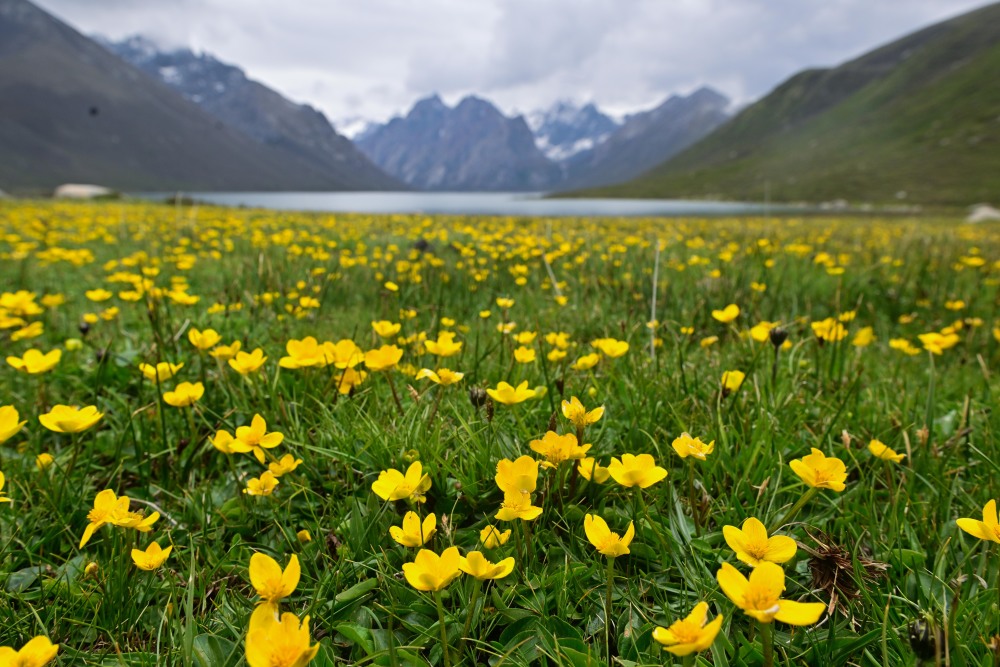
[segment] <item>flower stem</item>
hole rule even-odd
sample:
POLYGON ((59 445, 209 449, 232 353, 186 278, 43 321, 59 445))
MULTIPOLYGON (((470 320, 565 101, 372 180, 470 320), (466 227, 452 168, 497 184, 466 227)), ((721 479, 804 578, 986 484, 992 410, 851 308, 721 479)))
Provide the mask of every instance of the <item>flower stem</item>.
POLYGON ((774 663, 773 638, 773 623, 760 623, 761 627, 761 640, 763 656, 763 667, 773 667, 774 663))
POLYGON ((640 489, 637 493, 642 511, 646 519, 658 540, 665 554, 671 554, 671 549, 669 544, 663 536, 657 526, 652 520, 645 500, 642 492, 640 489))
POLYGON ((530 561, 534 561, 534 553, 530 521, 522 520, 521 523, 524 529, 524 537, 526 545, 527 556, 530 561))
POLYGON ((438 612, 439 620, 440 632, 444 663, 445 667, 451 667, 451 660, 447 637, 447 632, 445 622, 445 616, 440 591, 435 591, 434 595, 438 612))
POLYGON ((794 518, 804 505, 818 493, 819 489, 816 487, 812 487, 805 493, 799 499, 786 513, 781 520, 774 524, 768 529, 768 533, 774 533, 783 526, 787 524, 794 518))
POLYGON ((695 523, 696 532, 696 536, 700 537, 701 531, 701 522, 700 512, 696 505, 695 472, 695 465, 693 457, 689 457, 689 473, 688 478, 689 504, 692 516, 695 523))
MULTIPOLYGON (((470 631, 474 615, 476 611, 476 607, 482 584, 478 579, 474 582, 474 586, 466 620, 463 628, 462 635, 458 649, 458 654, 461 658, 470 631)), ((473 654, 473 665, 475 662, 473 654)))
POLYGON ((385 376, 388 382, 394 400, 401 416, 405 413, 405 411, 400 400, 393 381, 391 375, 391 370, 385 373, 385 376))
POLYGON ((605 601, 605 634, 607 653, 607 663, 609 667, 612 667, 612 659, 610 638, 611 636, 611 615, 612 597, 614 577, 614 557, 608 557, 607 578, 607 585, 605 601))

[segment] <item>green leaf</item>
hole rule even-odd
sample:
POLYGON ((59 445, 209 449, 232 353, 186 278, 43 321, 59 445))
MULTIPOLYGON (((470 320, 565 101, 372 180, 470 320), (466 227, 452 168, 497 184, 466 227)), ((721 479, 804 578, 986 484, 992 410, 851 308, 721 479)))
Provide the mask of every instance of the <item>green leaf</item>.
POLYGON ((44 566, 31 566, 27 568, 13 572, 9 576, 6 585, 7 591, 13 593, 19 593, 23 592, 29 588, 45 570, 44 566))
POLYGON ((340 603, 353 601, 365 595, 378 585, 378 581, 375 577, 361 582, 343 591, 336 595, 335 600, 340 603))
POLYGON ((200 634, 193 640, 193 658, 195 667, 235 667, 241 657, 241 652, 239 647, 231 641, 209 634, 200 634))
POLYGON ((371 634, 368 629, 353 623, 344 623, 334 626, 335 631, 344 636, 347 640, 363 649, 366 656, 371 655, 374 651, 371 634))

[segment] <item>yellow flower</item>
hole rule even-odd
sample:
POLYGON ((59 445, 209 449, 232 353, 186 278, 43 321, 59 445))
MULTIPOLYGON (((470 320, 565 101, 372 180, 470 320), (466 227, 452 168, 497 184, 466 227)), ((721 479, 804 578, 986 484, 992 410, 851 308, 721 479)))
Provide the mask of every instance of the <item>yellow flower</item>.
POLYGON ((501 579, 509 575, 513 570, 515 562, 513 557, 508 557, 495 564, 491 562, 479 551, 471 551, 463 559, 459 566, 461 571, 481 581, 501 579))
POLYGON ((390 526, 390 536, 398 543, 406 547, 421 547, 432 538, 436 531, 436 516, 432 513, 427 515, 422 523, 417 513, 409 511, 403 516, 402 527, 390 526))
POLYGON ((762 321, 750 329, 751 338, 756 342, 763 343, 769 342, 770 336, 770 331, 774 328, 780 326, 780 322, 762 321))
POLYGON ((817 338, 822 342, 837 342, 846 338, 848 332, 841 322, 834 318, 827 318, 823 320, 811 323, 810 325, 817 338))
POLYGON ((590 543, 603 555, 609 558, 614 558, 631 553, 628 547, 634 537, 634 525, 631 521, 623 537, 611 531, 604 519, 599 516, 591 514, 586 514, 584 522, 584 529, 590 543))
POLYGON ((296 533, 297 538, 300 543, 304 544, 312 541, 311 533, 306 529, 302 529, 296 533))
POLYGON ((591 354, 580 356, 570 367, 575 370, 590 370, 600 361, 601 357, 599 353, 591 353, 591 354))
POLYGON ((524 364, 533 363, 536 359, 536 352, 534 348, 524 346, 520 346, 514 350, 514 357, 516 362, 524 364))
POLYGON ((256 592, 262 599, 263 603, 275 605, 282 599, 292 594, 295 590, 300 580, 301 572, 299 561, 295 554, 291 555, 287 566, 282 570, 281 566, 272 558, 265 554, 258 552, 252 555, 249 564, 249 573, 250 581, 256 592))
POLYGON ((716 576, 720 587, 730 600, 747 614, 762 623, 769 623, 775 620, 792 625, 802 626, 816 623, 826 608, 825 603, 803 603, 779 598, 785 589, 783 569, 779 565, 764 561, 751 572, 749 580, 728 563, 723 563, 716 576))
POLYGON ((536 519, 543 511, 541 507, 534 506, 532 503, 532 497, 530 493, 510 492, 504 492, 504 499, 499 510, 495 516, 498 520, 505 521, 512 521, 518 519, 529 521, 536 519))
POLYGON ((264 449, 271 449, 277 447, 283 441, 284 435, 279 432, 267 432, 267 423, 261 415, 255 414, 249 426, 237 427, 233 441, 227 443, 231 451, 235 453, 245 453, 252 452, 259 462, 263 464, 265 460, 264 449))
POLYGON ((628 352, 629 348, 629 344, 624 341, 620 341, 613 338, 602 338, 592 341, 591 345, 597 349, 606 356, 613 358, 617 358, 622 356, 628 352))
POLYGON ((598 484, 602 484, 610 478, 610 473, 607 467, 602 466, 593 458, 588 457, 580 460, 577 467, 578 473, 587 480, 598 484))
POLYGON ((342 395, 349 394, 356 387, 362 384, 368 375, 365 371, 358 371, 352 368, 345 368, 338 379, 337 382, 338 393, 342 395))
POLYGON ((531 449, 545 457, 545 461, 541 465, 547 468, 553 468, 566 461, 583 459, 592 444, 579 445, 577 437, 572 433, 561 435, 548 430, 542 439, 532 440, 529 444, 531 449))
POLYGON ((220 361, 228 361, 235 357, 240 350, 242 345, 241 341, 235 341, 230 345, 219 345, 210 352, 210 355, 220 361))
POLYGON ((401 329, 401 323, 394 323, 387 320, 382 320, 380 321, 372 321, 371 324, 373 330, 379 337, 387 339, 397 335, 401 329))
POLYGON ((302 463, 302 459, 298 459, 290 454, 286 454, 278 460, 269 464, 268 469, 275 477, 279 477, 285 474, 292 472, 302 463))
POLYGON ((613 457, 608 467, 609 474, 619 484, 626 487, 638 486, 643 489, 663 480, 668 474, 667 470, 656 465, 654 458, 648 454, 633 455, 629 454, 623 454, 621 459, 613 457))
POLYGON ((425 341, 424 346, 428 353, 441 357, 449 357, 454 355, 461 351, 463 343, 454 341, 455 333, 447 331, 440 332, 436 341, 432 340, 425 341))
POLYGON ((246 641, 246 660, 248 667, 304 667, 318 654, 319 644, 310 645, 309 616, 305 616, 300 623, 294 613, 285 612, 278 621, 276 611, 266 607, 260 607, 252 614, 246 641))
POLYGON ((192 345, 200 351, 206 351, 215 346, 221 341, 221 336, 213 329, 206 329, 202 331, 193 328, 188 331, 188 339, 192 345))
POLYGON ((267 496, 271 494, 279 483, 279 481, 272 472, 269 470, 261 474, 259 478, 252 478, 247 481, 247 488, 243 489, 243 493, 254 496, 267 496))
POLYGON ((41 336, 44 332, 44 327, 43 323, 39 321, 36 321, 14 332, 10 336, 10 340, 13 342, 35 338, 41 336))
POLYGON ((732 322, 739 317, 741 310, 736 304, 730 304, 721 310, 713 310, 711 314, 714 319, 724 324, 732 322))
POLYGON ((724 525, 723 530, 723 535, 726 542, 735 553, 739 560, 753 567, 757 566, 762 562, 767 561, 780 564, 788 561, 795 555, 797 548, 795 541, 791 537, 776 535, 768 538, 766 526, 754 517, 749 517, 743 522, 742 529, 731 525, 724 525))
POLYGON ((5 475, 0 471, 0 503, 11 502, 11 499, 6 497, 6 495, 3 489, 5 485, 5 475))
POLYGON ((204 385, 200 382, 193 383, 187 382, 182 382, 176 386, 173 391, 167 391, 163 393, 163 399, 169 405, 175 407, 188 407, 192 405, 202 397, 204 393, 204 385))
POLYGON ((602 405, 588 412, 576 396, 572 396, 569 401, 563 400, 561 406, 563 416, 576 426, 580 428, 596 423, 601 419, 606 409, 602 405))
POLYGON ((707 348, 715 344, 719 340, 718 336, 709 336, 700 340, 699 343, 700 347, 707 348))
POLYGON ((184 363, 174 364, 167 362, 159 362, 154 366, 144 363, 139 364, 139 368, 146 379, 153 383, 160 382, 164 382, 171 379, 184 365, 184 363))
POLYGON ((159 513, 155 512, 146 517, 139 513, 129 511, 130 499, 126 496, 117 497, 113 490, 107 489, 97 494, 94 501, 93 509, 89 511, 87 516, 89 523, 84 532, 78 547, 82 549, 92 536, 96 530, 106 524, 135 529, 141 532, 149 532, 159 517, 159 513))
POLYGON ((514 306, 515 302, 514 299, 502 297, 497 297, 496 302, 497 306, 503 309, 508 309, 514 306))
POLYGON ((50 467, 54 461, 54 457, 50 454, 43 452, 36 457, 36 466, 38 470, 43 471, 50 467))
POLYGON ((416 589, 422 591, 440 591, 446 587, 462 574, 460 567, 463 560, 457 547, 452 546, 439 555, 429 550, 421 549, 412 563, 403 563, 403 572, 407 582, 416 589))
POLYGON ((534 342, 537 336, 537 332, 529 331, 524 331, 519 333, 514 336, 514 340, 520 345, 529 345, 534 342))
POLYGON ((955 346, 959 342, 960 338, 956 333, 946 333, 930 332, 932 333, 921 334, 917 336, 925 349, 936 355, 941 355, 943 351, 955 346))
POLYGON ((499 488, 506 493, 514 493, 529 494, 534 492, 537 486, 538 462, 530 456, 524 455, 513 461, 505 458, 498 461, 495 480, 499 488))
POLYGON ((555 363, 560 361, 566 357, 568 353, 564 350, 558 349, 554 349, 547 353, 547 357, 548 361, 555 363))
POLYGON ((98 288, 99 289, 88 290, 84 292, 87 299, 93 302, 103 302, 113 297, 113 293, 107 290, 98 288))
POLYGON ((399 286, 394 282, 388 281, 383 284, 385 289, 391 292, 396 292, 399 290, 399 286))
POLYGON ((41 667, 52 661, 57 655, 59 648, 59 644, 53 644, 46 636, 36 636, 27 643, 19 650, 5 646, 0 648, 0 667, 41 667))
POLYGON ((244 376, 257 371, 263 366, 267 359, 262 349, 258 348, 251 353, 243 352, 237 352, 234 358, 228 359, 228 365, 240 374, 244 376))
POLYGON ((144 551, 137 549, 132 549, 131 554, 132 560, 139 569, 146 571, 151 571, 161 567, 171 553, 172 545, 162 549, 157 542, 153 542, 144 551))
POLYGON ((62 350, 57 348, 47 353, 43 353, 39 350, 35 349, 30 349, 24 352, 23 357, 7 356, 6 360, 8 364, 17 370, 30 374, 38 374, 46 372, 54 368, 61 361, 62 350))
POLYGON ((876 340, 872 327, 864 327, 857 332, 851 342, 852 345, 856 347, 866 347, 876 340))
POLYGON ((699 602, 685 619, 676 621, 667 628, 658 626, 653 633, 653 639, 664 646, 664 650, 680 657, 686 656, 692 653, 706 650, 714 641, 721 627, 724 617, 720 615, 716 616, 711 622, 706 624, 708 611, 708 602, 699 602))
POLYGON ((464 377, 464 373, 452 371, 446 368, 438 369, 436 372, 430 369, 424 368, 419 371, 416 376, 417 380, 426 378, 431 380, 435 383, 443 386, 447 386, 459 382, 464 377))
POLYGON ((103 413, 98 412, 96 406, 89 406, 79 409, 75 407, 63 405, 55 405, 49 412, 38 417, 41 424, 50 431, 61 433, 75 433, 83 431, 92 427, 103 417, 103 413))
POLYGON ((789 464, 792 469, 808 486, 823 489, 828 489, 839 492, 844 490, 845 486, 844 482, 847 478, 846 467, 843 461, 835 457, 826 457, 823 452, 815 448, 811 448, 811 454, 799 459, 792 460, 789 464))
POLYGON ((19 414, 16 408, 12 406, 2 406, 0 409, 0 444, 7 441, 21 430, 26 421, 19 421, 19 414))
POLYGON ((510 529, 502 531, 492 524, 489 524, 480 531, 480 540, 486 549, 492 549, 505 544, 509 541, 512 532, 510 529))
POLYGON ((406 500, 417 502, 426 502, 425 494, 431 487, 432 482, 428 474, 423 474, 421 461, 414 461, 407 470, 405 475, 394 469, 385 470, 380 473, 378 478, 372 485, 372 491, 385 501, 406 500))
POLYGON ((963 518, 957 519, 957 525, 965 532, 979 539, 1000 543, 1000 522, 998 522, 998 514, 996 500, 989 500, 983 508, 982 521, 969 518, 963 518))
POLYGON ((508 406, 517 404, 534 397, 537 393, 532 389, 528 389, 528 382, 524 381, 519 384, 516 389, 505 381, 498 382, 497 389, 490 388, 486 390, 488 395, 495 401, 508 406))
POLYGON ((740 388, 745 378, 745 374, 741 371, 738 370, 724 371, 721 378, 721 384, 724 396, 736 391, 740 388))
POLYGON ((364 357, 365 364, 368 369, 375 372, 389 370, 396 366, 403 356, 403 350, 394 345, 383 345, 382 347, 365 352, 364 357))
POLYGON ((682 459, 690 456, 699 460, 706 460, 708 454, 711 454, 714 450, 714 440, 706 444, 698 438, 692 438, 688 433, 684 432, 677 438, 672 441, 672 447, 682 459))
POLYGON ((901 463, 905 457, 905 454, 898 453, 893 450, 877 439, 874 439, 869 442, 868 448, 871 454, 880 459, 886 461, 891 461, 897 463, 901 463))
POLYGON ((291 339, 286 344, 286 349, 288 356, 282 357, 279 361, 279 367, 289 369, 298 369, 312 367, 324 367, 332 360, 326 345, 320 345, 315 337, 308 336, 301 340, 291 339))

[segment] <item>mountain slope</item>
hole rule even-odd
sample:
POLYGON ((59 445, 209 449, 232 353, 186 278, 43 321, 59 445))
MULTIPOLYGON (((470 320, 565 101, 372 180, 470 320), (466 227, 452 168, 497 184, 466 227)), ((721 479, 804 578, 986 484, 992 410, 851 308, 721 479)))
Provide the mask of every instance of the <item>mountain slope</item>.
POLYGON ((707 135, 728 119, 726 110, 730 103, 729 99, 710 88, 702 88, 685 97, 673 95, 654 109, 629 116, 621 127, 592 149, 573 156, 567 162, 567 181, 562 187, 574 188, 621 182, 635 177, 668 159, 707 135))
POLYGON ((44 191, 66 181, 93 182, 125 190, 224 189, 280 190, 285 189, 340 189, 361 187, 283 147, 264 145, 216 120, 180 95, 114 56, 103 48, 25 0, 0 0, 0 156, 0 188, 44 191))
POLYGON ((417 102, 406 116, 394 118, 384 125, 372 128, 356 138, 356 144, 373 162, 393 176, 416 188, 431 190, 482 191, 518 191, 547 189, 562 178, 560 169, 536 148, 533 136, 523 117, 507 118, 489 102, 475 97, 466 97, 454 108, 448 107, 436 95, 417 102))
POLYGON ((196 54, 188 49, 161 51, 149 40, 137 36, 118 42, 104 42, 104 46, 123 59, 169 86, 229 127, 237 130, 262 143, 282 147, 351 183, 355 186, 398 188, 403 186, 380 170, 359 152, 349 140, 338 134, 323 114, 312 107, 291 102, 274 90, 248 78, 240 68, 221 62, 207 54, 196 54))
POLYGON ((715 197, 759 201, 768 189, 771 199, 818 201, 840 198, 878 202, 897 201, 946 205, 962 205, 1000 198, 1000 86, 995 85, 1000 66, 1000 4, 995 4, 927 28, 832 69, 807 70, 794 76, 710 136, 636 180, 614 187, 590 190, 587 195, 665 197, 715 197))
POLYGON ((570 102, 560 101, 547 110, 537 111, 527 115, 526 120, 535 138, 535 142, 539 149, 550 159, 558 162, 590 149, 606 140, 620 126, 614 120, 602 112, 592 103, 579 107, 570 102))

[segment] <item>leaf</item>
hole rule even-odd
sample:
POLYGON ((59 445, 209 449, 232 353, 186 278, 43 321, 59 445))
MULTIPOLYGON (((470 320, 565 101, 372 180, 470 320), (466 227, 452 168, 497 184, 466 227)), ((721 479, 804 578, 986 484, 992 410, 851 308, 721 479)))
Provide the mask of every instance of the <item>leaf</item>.
POLYGON ((371 655, 374 651, 371 634, 368 629, 353 623, 344 623, 334 626, 335 631, 344 636, 347 640, 363 649, 366 656, 371 655))
POLYGON ((343 591, 336 595, 335 600, 340 603, 353 601, 361 597, 366 594, 378 585, 378 581, 375 577, 361 582, 343 591))
POLYGON ((23 592, 29 588, 45 570, 45 566, 31 566, 21 570, 13 572, 9 575, 6 585, 7 591, 13 593, 19 593, 23 592))
POLYGON ((229 640, 209 634, 202 634, 195 637, 193 644, 193 659, 196 667, 234 667, 241 657, 239 647, 229 640))

